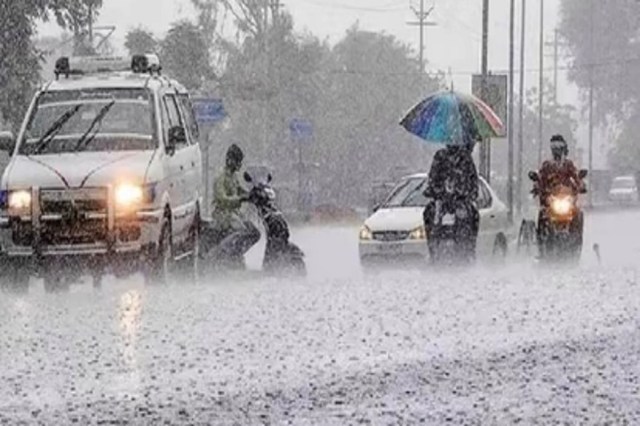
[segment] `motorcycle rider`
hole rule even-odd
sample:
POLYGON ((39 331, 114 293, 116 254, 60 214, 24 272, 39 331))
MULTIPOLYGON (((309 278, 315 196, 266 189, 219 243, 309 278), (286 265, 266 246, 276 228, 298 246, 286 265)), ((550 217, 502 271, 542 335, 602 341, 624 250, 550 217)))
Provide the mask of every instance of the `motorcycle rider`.
POLYGON ((244 218, 241 211, 242 204, 248 201, 249 194, 240 184, 238 174, 243 165, 244 153, 236 144, 232 144, 227 151, 224 170, 216 179, 214 183, 213 206, 212 217, 215 229, 219 236, 220 242, 217 249, 222 258, 230 260, 240 258, 260 240, 260 232, 252 222, 244 218))
MULTIPOLYGON (((429 174, 427 188, 424 195, 433 200, 425 207, 424 218, 425 227, 430 235, 438 212, 438 203, 445 195, 447 191, 447 185, 452 185, 458 199, 462 204, 467 206, 470 214, 468 229, 464 229, 464 255, 470 262, 475 258, 476 244, 479 227, 479 214, 477 203, 479 192, 479 176, 472 155, 475 143, 470 142, 464 145, 450 145, 440 150, 435 154, 429 174)), ((436 243, 433 238, 428 238, 428 242, 430 254, 433 260, 436 243)))
MULTIPOLYGON (((562 135, 558 134, 551 137, 550 144, 553 159, 544 161, 539 172, 539 181, 534 187, 534 195, 538 196, 540 201, 540 210, 538 220, 538 238, 539 246, 542 250, 542 240, 547 231, 549 223, 544 211, 548 207, 548 202, 555 187, 564 186, 571 188, 575 195, 585 192, 586 188, 573 161, 568 158, 569 152, 568 144, 562 135)), ((577 232, 581 239, 583 228, 583 215, 581 211, 572 224, 572 232, 577 232)))

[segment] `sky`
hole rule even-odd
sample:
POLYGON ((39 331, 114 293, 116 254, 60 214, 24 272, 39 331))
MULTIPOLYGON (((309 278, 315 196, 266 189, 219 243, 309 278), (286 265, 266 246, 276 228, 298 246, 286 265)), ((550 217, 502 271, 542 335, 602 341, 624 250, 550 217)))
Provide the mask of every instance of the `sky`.
MULTIPOLYGON (((358 22, 361 29, 386 32, 393 35, 414 47, 417 53, 419 44, 419 29, 407 23, 416 19, 410 7, 419 7, 419 0, 281 0, 282 5, 293 15, 296 30, 300 32, 310 32, 332 43, 337 42, 354 23, 358 22)), ((450 80, 458 90, 469 91, 471 86, 471 74, 480 71, 482 0, 425 0, 425 9, 435 6, 430 19, 438 25, 425 29, 425 55, 428 61, 427 69, 451 72, 450 80)), ((127 31, 141 25, 162 37, 172 21, 192 18, 194 14, 190 0, 105 0, 97 25, 116 25, 115 42, 121 44, 127 31)), ((498 72, 507 72, 509 60, 509 0, 490 0, 489 51, 489 69, 498 72)), ((540 0, 514 0, 516 7, 516 68, 519 63, 519 52, 520 12, 523 1, 527 4, 525 83, 527 87, 538 86, 540 0)), ((559 19, 561 0, 544 0, 545 41, 550 42, 559 19)), ((558 98, 559 102, 573 104, 581 110, 582 102, 578 89, 567 81, 565 73, 560 71, 558 98)), ((41 25, 40 31, 42 35, 58 34, 61 30, 52 24, 41 25)), ((553 58, 549 55, 545 60, 545 77, 552 79, 553 58)), ((581 126, 578 138, 583 139, 585 129, 581 126)), ((546 53, 551 54, 552 49, 548 48, 546 53)))

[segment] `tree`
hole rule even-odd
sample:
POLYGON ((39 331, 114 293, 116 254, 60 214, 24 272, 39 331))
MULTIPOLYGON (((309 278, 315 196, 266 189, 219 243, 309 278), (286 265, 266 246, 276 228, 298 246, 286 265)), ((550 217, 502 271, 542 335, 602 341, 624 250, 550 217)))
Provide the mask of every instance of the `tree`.
POLYGON ((635 141, 634 130, 635 124, 640 118, 640 87, 637 83, 637 77, 640 72, 640 44, 637 37, 640 24, 640 3, 623 0, 609 0, 604 4, 595 0, 563 0, 561 10, 561 27, 562 35, 566 41, 572 58, 569 74, 570 79, 586 92, 592 84, 594 87, 595 121, 602 125, 611 124, 621 129, 617 145, 611 159, 622 159, 627 155, 635 160, 636 164, 640 162, 640 152, 634 149, 635 141))
POLYGON ((35 47, 32 39, 35 33, 36 22, 40 20, 48 20, 53 16, 61 26, 66 27, 74 25, 80 22, 80 16, 88 16, 88 8, 91 3, 97 10, 101 4, 101 0, 23 0, 19 1, 0 1, 0 27, 4 29, 0 34, 0 114, 15 131, 21 122, 35 87, 39 80, 42 55, 35 47))
POLYGON ((152 33, 140 27, 131 30, 126 34, 124 47, 129 51, 130 55, 153 53, 158 53, 158 42, 155 38, 152 33))
POLYGON ((192 90, 200 90, 207 81, 215 79, 215 75, 211 67, 209 49, 203 34, 197 26, 188 21, 181 21, 173 24, 161 45, 164 69, 183 84, 192 90))

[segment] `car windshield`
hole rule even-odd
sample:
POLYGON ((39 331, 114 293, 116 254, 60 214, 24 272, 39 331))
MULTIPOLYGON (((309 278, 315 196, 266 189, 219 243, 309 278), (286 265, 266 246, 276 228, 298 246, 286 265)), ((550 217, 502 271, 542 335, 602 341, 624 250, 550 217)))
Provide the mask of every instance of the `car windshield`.
POLYGON ((408 207, 419 207, 426 206, 428 202, 428 198, 424 195, 427 185, 427 178, 411 178, 403 181, 396 187, 383 205, 385 208, 408 207))
POLYGON ((152 96, 147 89, 92 89, 46 92, 41 94, 31 115, 19 151, 23 155, 47 154, 84 151, 122 151, 154 149, 156 145, 153 128, 152 96))
POLYGON ((635 180, 632 178, 616 178, 612 186, 613 189, 631 189, 635 187, 635 180))

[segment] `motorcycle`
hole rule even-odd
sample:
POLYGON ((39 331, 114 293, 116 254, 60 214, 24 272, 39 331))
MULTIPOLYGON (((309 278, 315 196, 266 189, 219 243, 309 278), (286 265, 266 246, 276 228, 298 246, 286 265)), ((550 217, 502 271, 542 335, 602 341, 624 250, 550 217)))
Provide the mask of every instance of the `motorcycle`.
MULTIPOLYGON (((251 185, 247 201, 254 206, 264 226, 266 234, 266 244, 262 268, 263 272, 270 273, 289 273, 300 276, 306 275, 306 265, 303 251, 289 240, 290 236, 289 226, 284 216, 275 203, 275 192, 270 185, 272 178, 269 174, 265 181, 254 181, 250 174, 244 173, 244 180, 251 185)), ((232 255, 223 256, 213 255, 212 264, 225 265, 233 269, 246 269, 243 254, 257 241, 252 241, 251 237, 247 238, 246 234, 240 233, 236 236, 237 242, 231 242, 240 248, 232 255)), ((203 229, 201 240, 203 244, 202 252, 204 257, 211 257, 210 252, 216 252, 215 248, 224 238, 212 223, 205 223, 203 229)), ((245 225, 249 228, 248 235, 258 232, 254 225, 249 222, 245 225)))
MULTIPOLYGON (((541 208, 538 219, 537 230, 539 251, 541 260, 546 261, 569 260, 578 261, 582 252, 583 238, 583 213, 578 203, 578 195, 586 193, 586 187, 582 184, 579 190, 564 184, 560 184, 552 188, 546 200, 541 200, 541 208)), ((534 182, 534 188, 532 192, 535 196, 541 197, 539 186, 541 177, 533 170, 529 175, 530 180, 534 182)), ((581 182, 587 177, 587 170, 580 170, 578 176, 581 182)))
POLYGON ((438 264, 459 262, 466 263, 472 262, 475 256, 475 234, 477 211, 473 205, 455 189, 451 182, 446 182, 443 196, 437 197, 428 208, 432 208, 431 220, 425 219, 426 228, 430 231, 428 240, 430 256, 433 263, 438 264))

